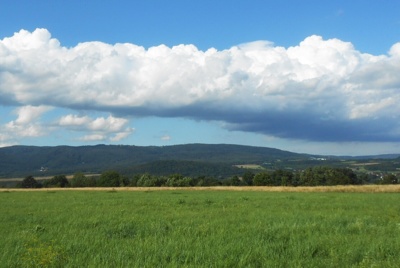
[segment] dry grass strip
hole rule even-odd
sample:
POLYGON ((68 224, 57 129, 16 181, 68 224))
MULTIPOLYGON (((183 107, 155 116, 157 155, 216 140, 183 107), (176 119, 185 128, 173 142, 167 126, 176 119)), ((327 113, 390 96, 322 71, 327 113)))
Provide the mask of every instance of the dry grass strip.
POLYGON ((0 188, 0 192, 32 191, 157 191, 174 190, 197 191, 253 191, 276 192, 345 192, 352 193, 350 192, 359 193, 400 193, 400 185, 348 185, 344 186, 303 186, 297 187, 275 186, 224 186, 202 187, 117 187, 113 188, 109 187, 98 187, 76 188, 48 188, 32 189, 10 188, 0 188))

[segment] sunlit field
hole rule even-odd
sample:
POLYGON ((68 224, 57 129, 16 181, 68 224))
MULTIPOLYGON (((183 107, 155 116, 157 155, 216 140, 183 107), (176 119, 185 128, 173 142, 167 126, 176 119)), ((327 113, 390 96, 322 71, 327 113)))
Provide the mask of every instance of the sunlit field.
POLYGON ((279 187, 225 188, 193 190, 189 189, 170 189, 164 192, 158 189, 126 188, 87 190, 58 190, 52 189, 24 191, 4 190, 0 193, 0 238, 0 267, 7 267, 397 267, 400 260, 400 196, 396 185, 387 190, 373 190, 367 187, 363 191, 350 188, 313 192, 317 187, 291 188, 279 187))

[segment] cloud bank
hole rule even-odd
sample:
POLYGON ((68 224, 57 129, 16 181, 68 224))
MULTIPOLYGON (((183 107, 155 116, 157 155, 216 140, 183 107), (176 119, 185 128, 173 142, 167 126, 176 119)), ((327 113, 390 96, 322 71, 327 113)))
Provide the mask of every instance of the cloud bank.
MULTIPOLYGON (((128 127, 128 118, 135 116, 182 117, 200 120, 216 120, 225 122, 225 126, 232 130, 255 132, 282 138, 320 141, 400 141, 400 43, 394 44, 386 55, 373 55, 357 51, 351 43, 335 39, 324 40, 321 36, 309 36, 296 46, 285 48, 266 41, 259 41, 243 44, 219 51, 211 48, 204 52, 191 45, 180 45, 169 47, 162 45, 146 49, 130 43, 112 45, 100 42, 85 42, 70 48, 64 47, 45 29, 37 29, 32 32, 22 30, 9 37, 0 40, 0 105, 22 107, 18 111, 18 118, 4 126, 19 132, 18 126, 27 124, 53 107, 59 107, 74 110, 78 113, 63 116, 56 122, 57 126, 74 130, 82 129, 91 132, 81 140, 101 140, 107 136, 111 140, 120 140, 134 131, 128 127), (77 115, 83 109, 110 113, 110 117, 92 118, 77 115), (25 114, 24 109, 32 111, 25 114)), ((32 136, 41 134, 40 125, 31 124, 31 129, 27 133, 32 136)), ((0 141, 7 139, 3 133, 0 141)))

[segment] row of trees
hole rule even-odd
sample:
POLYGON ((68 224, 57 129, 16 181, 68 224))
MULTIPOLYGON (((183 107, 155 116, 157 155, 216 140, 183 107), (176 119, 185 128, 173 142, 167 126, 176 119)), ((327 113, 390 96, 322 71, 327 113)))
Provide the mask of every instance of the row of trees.
MULTIPOLYGON (((69 181, 65 175, 58 175, 48 180, 41 182, 36 181, 32 176, 26 177, 19 186, 23 188, 62 187, 124 187, 128 186, 133 187, 178 187, 201 186, 217 186, 221 185, 228 186, 301 186, 338 185, 353 185, 362 184, 366 181, 364 177, 359 176, 350 169, 344 168, 318 167, 312 167, 299 172, 293 172, 286 170, 277 170, 270 172, 261 172, 256 174, 249 171, 245 172, 241 177, 235 176, 226 179, 201 176, 196 178, 189 177, 178 174, 174 174, 169 176, 158 176, 147 174, 136 175, 131 178, 122 175, 116 171, 108 171, 104 172, 98 177, 86 176, 82 173, 77 173, 69 181)), ((400 180, 395 174, 386 174, 377 182, 383 184, 397 184, 400 180)))
POLYGON ((355 185, 363 183, 362 179, 357 176, 351 169, 342 168, 320 167, 314 167, 312 168, 308 168, 300 172, 293 172, 286 170, 276 170, 272 172, 262 172, 255 174, 248 172, 244 174, 241 180, 238 178, 231 178, 231 185, 243 185, 266 186, 308 186, 331 185, 355 185))

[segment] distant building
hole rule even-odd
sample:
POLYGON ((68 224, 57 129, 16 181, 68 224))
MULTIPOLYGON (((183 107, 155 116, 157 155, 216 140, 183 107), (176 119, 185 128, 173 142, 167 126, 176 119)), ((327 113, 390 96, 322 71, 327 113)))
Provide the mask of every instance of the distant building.
POLYGON ((47 167, 41 167, 39 171, 41 172, 45 172, 49 170, 48 169, 47 167))
POLYGON ((328 159, 324 158, 320 157, 322 158, 310 157, 310 160, 321 161, 325 161, 328 159))

